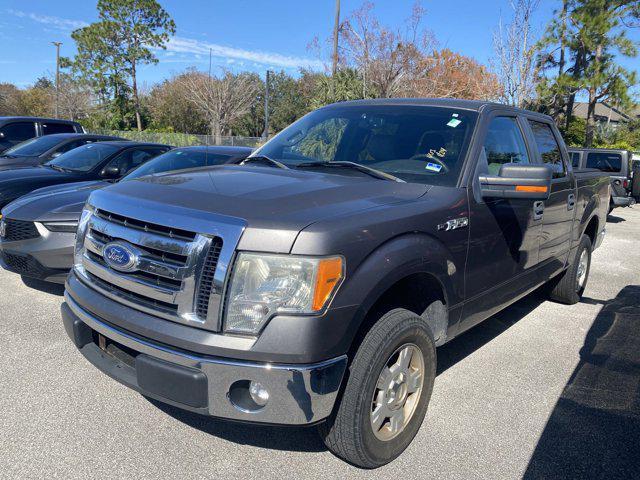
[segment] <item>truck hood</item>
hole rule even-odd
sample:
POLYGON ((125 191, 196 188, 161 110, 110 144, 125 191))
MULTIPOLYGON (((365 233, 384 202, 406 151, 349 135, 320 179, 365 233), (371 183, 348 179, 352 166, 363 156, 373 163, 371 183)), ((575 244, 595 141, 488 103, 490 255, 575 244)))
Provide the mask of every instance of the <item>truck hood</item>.
POLYGON ((75 221, 79 219, 83 207, 90 195, 93 191, 111 185, 111 183, 104 181, 88 181, 68 184, 57 185, 41 188, 21 197, 7 205, 3 210, 6 215, 14 219, 29 221, 75 221))
POLYGON ((128 205, 121 213, 134 212, 147 216, 145 209, 153 209, 152 217, 143 220, 164 219, 161 223, 173 226, 170 219, 176 215, 202 218, 211 215, 220 219, 229 218, 229 223, 246 225, 238 249, 289 253, 297 234, 307 226, 317 221, 346 213, 370 209, 381 206, 411 201, 424 195, 430 187, 426 185, 396 182, 377 179, 355 172, 346 171, 342 174, 329 174, 303 170, 286 170, 269 167, 226 165, 175 174, 159 174, 117 184, 93 193, 89 201, 99 207, 128 205))

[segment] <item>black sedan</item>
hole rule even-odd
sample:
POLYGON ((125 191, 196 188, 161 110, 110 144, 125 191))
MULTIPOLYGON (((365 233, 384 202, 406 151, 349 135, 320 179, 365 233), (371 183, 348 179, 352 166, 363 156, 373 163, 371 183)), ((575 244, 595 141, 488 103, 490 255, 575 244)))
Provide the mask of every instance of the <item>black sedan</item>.
POLYGON ((62 134, 54 134, 33 138, 20 143, 4 151, 0 156, 0 170, 19 167, 27 167, 40 165, 61 155, 83 145, 100 141, 121 140, 120 138, 111 136, 74 133, 64 133, 62 134))
MULTIPOLYGON (((73 254, 76 230, 83 206, 92 192, 113 184, 109 181, 94 181, 60 185, 42 188, 20 198, 5 207, 4 216, 0 223, 0 265, 25 277, 29 277, 56 283, 62 283, 73 263, 73 254)), ((251 153, 251 149, 243 147, 216 147, 193 147, 177 148, 155 158, 136 169, 124 177, 120 181, 132 181, 144 176, 158 174, 171 173, 202 167, 239 162, 251 153)))
POLYGON ((54 185, 95 180, 114 180, 120 178, 149 159, 167 151, 173 147, 166 145, 125 141, 106 141, 87 144, 70 151, 37 167, 21 168, 0 171, 0 208, 19 197, 40 188, 54 185))

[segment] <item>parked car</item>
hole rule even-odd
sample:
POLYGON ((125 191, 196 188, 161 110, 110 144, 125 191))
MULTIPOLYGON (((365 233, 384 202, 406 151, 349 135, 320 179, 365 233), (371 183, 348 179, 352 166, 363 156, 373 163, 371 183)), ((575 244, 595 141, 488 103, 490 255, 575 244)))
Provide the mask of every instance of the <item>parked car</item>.
POLYGON ((630 194, 632 186, 632 153, 626 150, 606 149, 569 148, 572 161, 573 168, 578 170, 591 169, 595 169, 606 173, 610 175, 611 187, 611 195, 609 209, 609 214, 614 208, 621 207, 627 207, 635 203, 635 199, 630 194))
POLYGON ((94 180, 112 180, 120 178, 130 171, 151 158, 170 149, 168 145, 127 141, 105 141, 88 144, 72 150, 37 167, 22 168, 0 171, 0 209, 12 201, 39 188, 54 185, 94 180))
POLYGON ((570 304, 579 302, 588 280, 592 251, 603 239, 610 188, 608 176, 596 171, 573 173, 563 141, 551 117, 502 105, 463 100, 388 99, 338 103, 316 110, 288 127, 241 163, 179 174, 145 177, 92 192, 79 222, 74 267, 68 278, 62 313, 65 329, 81 353, 102 372, 149 397, 205 415, 266 424, 316 424, 329 450, 356 465, 375 468, 392 460, 408 446, 423 421, 435 381, 436 348, 546 283, 553 299, 570 304))
POLYGON ((38 117, 0 117, 0 152, 5 150, 20 142, 36 137, 52 134, 65 133, 85 133, 83 127, 77 122, 66 120, 42 118, 38 117))
MULTIPOLYGON (((73 265, 73 255, 77 225, 83 208, 91 192, 112 185, 108 180, 96 180, 84 182, 59 185, 39 189, 12 202, 2 210, 2 230, 6 234, 0 237, 0 263, 4 268, 24 276, 62 284, 73 265)), ((240 161, 251 153, 252 148, 212 146, 213 147, 187 147, 174 149, 162 154, 143 164, 118 181, 129 181, 146 175, 159 174, 164 172, 196 168, 240 161)))
POLYGON ((0 156, 0 170, 4 170, 19 167, 27 167, 40 165, 65 153, 73 149, 86 144, 100 141, 115 140, 124 140, 120 138, 111 136, 71 133, 64 134, 54 134, 41 137, 36 137, 18 144, 4 151, 0 156))

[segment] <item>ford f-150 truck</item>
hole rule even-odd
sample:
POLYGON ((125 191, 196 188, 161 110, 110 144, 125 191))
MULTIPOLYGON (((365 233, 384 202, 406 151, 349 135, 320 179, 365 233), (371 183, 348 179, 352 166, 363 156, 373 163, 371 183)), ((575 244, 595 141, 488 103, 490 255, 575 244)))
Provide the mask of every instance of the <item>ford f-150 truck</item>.
POLYGON ((352 464, 371 469, 391 461, 407 447, 421 426, 433 388, 436 369, 436 348, 546 283, 554 300, 571 304, 580 301, 588 279, 592 252, 603 239, 609 196, 609 178, 600 172, 573 173, 564 142, 549 116, 485 102, 417 99, 342 102, 322 108, 295 122, 238 165, 217 166, 198 171, 129 180, 92 193, 80 218, 73 270, 67 280, 62 314, 66 331, 82 354, 100 370, 144 395, 201 414, 241 421, 296 425, 315 424, 329 449, 352 464))

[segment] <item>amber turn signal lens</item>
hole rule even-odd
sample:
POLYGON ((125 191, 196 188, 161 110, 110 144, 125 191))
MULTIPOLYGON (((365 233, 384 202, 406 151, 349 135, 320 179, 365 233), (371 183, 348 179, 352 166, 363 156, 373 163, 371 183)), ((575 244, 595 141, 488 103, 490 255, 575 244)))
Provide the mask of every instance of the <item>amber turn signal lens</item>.
POLYGON ((343 276, 343 266, 341 257, 334 257, 320 260, 318 266, 315 289, 312 306, 313 311, 318 311, 322 309, 341 280, 343 276))
POLYGON ((547 192, 547 187, 543 186, 524 186, 518 185, 520 186, 516 186, 516 191, 521 192, 543 193, 547 192))

